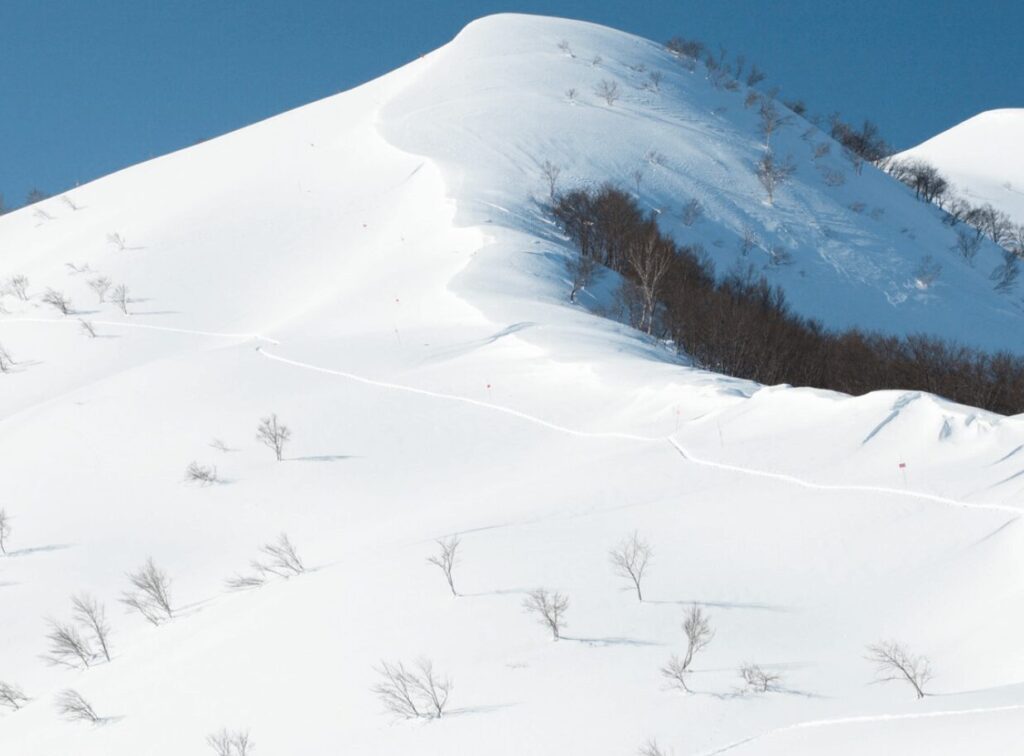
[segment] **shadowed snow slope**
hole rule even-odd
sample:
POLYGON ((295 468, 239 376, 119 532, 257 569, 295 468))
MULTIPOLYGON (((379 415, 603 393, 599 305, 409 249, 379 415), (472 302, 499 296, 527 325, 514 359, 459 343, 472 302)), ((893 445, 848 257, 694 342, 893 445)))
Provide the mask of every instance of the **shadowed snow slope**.
MULTIPOLYGON (((172 155, 142 164, 0 219, 0 277, 27 276, 27 299, 3 295, 0 341, 16 362, 0 379, 0 478, 12 530, 0 563, 0 681, 20 685, 32 699, 17 712, 0 707, 0 753, 21 756, 168 756, 204 752, 208 732, 249 728, 260 754, 630 754, 651 737, 676 754, 736 753, 1000 753, 1024 724, 1019 628, 1024 615, 1022 531, 1018 520, 1024 486, 1024 428, 1019 417, 1004 418, 915 392, 887 391, 856 398, 806 388, 764 387, 694 369, 661 344, 567 302, 566 245, 540 209, 542 161, 562 165, 560 188, 616 179, 632 187, 681 241, 703 243, 722 270, 736 263, 745 227, 760 240, 747 259, 760 268, 774 244, 791 250, 794 264, 770 270, 802 314, 901 333, 922 330, 984 346, 1014 346, 1021 315, 979 272, 946 258, 942 278, 925 290, 912 280, 920 258, 952 243, 935 212, 869 166, 858 176, 835 147, 815 161, 813 151, 830 140, 798 119, 771 139, 799 168, 769 208, 750 169, 762 147, 745 95, 716 89, 651 42, 586 23, 499 15, 472 24, 447 46, 367 85, 172 155), (455 681, 448 715, 433 723, 395 722, 372 693, 380 660, 413 660, 424 654, 455 681), (47 665, 46 618, 71 619, 70 596, 85 590, 107 604, 114 658, 84 670, 47 665), (933 659, 935 696, 917 702, 906 685, 872 686, 864 645, 892 636, 933 659), (118 602, 130 572, 150 557, 170 575, 175 618, 155 628, 118 602), (658 668, 685 648, 679 622, 689 603, 704 604, 717 634, 694 664, 690 695, 667 688, 658 668), (310 568, 304 575, 233 593, 224 585, 285 530, 310 568), (655 549, 641 602, 610 570, 607 551, 635 529, 655 549), (521 609, 525 592, 540 585, 569 595, 568 626, 557 643, 521 609), (437 537, 461 533, 455 599, 428 558, 437 537), (747 660, 784 675, 778 692, 739 696, 737 667, 747 660), (105 720, 97 725, 61 721, 54 700, 64 688, 77 689, 105 720), (257 422, 273 411, 293 432, 281 462, 254 440, 257 422), (87 285, 101 275, 128 287, 127 315, 87 285), (216 467, 219 483, 203 487, 183 481, 189 462, 216 467), (623 95, 611 107, 593 93, 601 79, 617 81, 623 95), (72 298, 68 317, 42 303, 48 287, 72 298), (691 197, 703 203, 703 219, 684 227, 679 208, 691 197)), ((583 301, 592 310, 609 304, 610 273, 583 301)))
POLYGON ((976 206, 988 203, 1008 214, 1018 224, 1024 224, 1024 153, 1020 146, 1024 141, 1024 109, 1001 109, 981 113, 896 156, 922 159, 934 165, 953 185, 954 192, 976 206))

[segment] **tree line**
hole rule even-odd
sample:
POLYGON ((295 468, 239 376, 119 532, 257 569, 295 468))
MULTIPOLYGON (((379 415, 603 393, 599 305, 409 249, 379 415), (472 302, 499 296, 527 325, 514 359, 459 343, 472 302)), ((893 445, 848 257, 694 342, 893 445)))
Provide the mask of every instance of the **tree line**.
POLYGON ((733 267, 719 279, 711 261, 699 246, 680 245, 659 230, 655 217, 644 213, 632 196, 609 183, 595 190, 576 190, 558 195, 551 205, 552 213, 577 249, 578 257, 569 270, 585 268, 580 259, 612 269, 624 278, 619 301, 631 324, 651 334, 672 339, 678 348, 703 368, 769 385, 783 383, 835 390, 853 395, 888 389, 920 390, 941 395, 954 401, 1008 415, 1024 411, 1024 358, 1007 352, 990 353, 927 335, 894 336, 859 329, 833 330, 791 311, 782 288, 772 285, 750 265, 733 267))

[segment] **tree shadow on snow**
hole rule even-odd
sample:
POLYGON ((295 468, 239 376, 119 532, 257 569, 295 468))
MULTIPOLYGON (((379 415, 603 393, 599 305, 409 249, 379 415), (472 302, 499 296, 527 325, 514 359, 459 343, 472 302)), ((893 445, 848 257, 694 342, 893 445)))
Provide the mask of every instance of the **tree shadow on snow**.
POLYGON ((566 636, 562 635, 559 640, 577 642, 589 645, 596 646, 624 645, 629 646, 660 646, 664 644, 652 641, 623 637, 586 638, 582 637, 566 636))
POLYGON ((286 458, 282 461, 309 462, 331 462, 359 458, 354 455, 309 455, 311 456, 294 457, 286 458))
MULTIPOLYGON (((36 553, 51 552, 71 548, 77 544, 51 544, 46 546, 31 547, 7 552, 6 557, 12 558, 17 557, 28 556, 36 553)), ((0 559, 6 555, 0 554, 0 559)))
POLYGON ((696 605, 702 607, 721 609, 737 609, 767 611, 786 613, 796 611, 793 607, 754 602, 736 602, 696 600, 692 599, 686 600, 653 600, 644 598, 643 603, 656 604, 674 604, 682 606, 696 605))

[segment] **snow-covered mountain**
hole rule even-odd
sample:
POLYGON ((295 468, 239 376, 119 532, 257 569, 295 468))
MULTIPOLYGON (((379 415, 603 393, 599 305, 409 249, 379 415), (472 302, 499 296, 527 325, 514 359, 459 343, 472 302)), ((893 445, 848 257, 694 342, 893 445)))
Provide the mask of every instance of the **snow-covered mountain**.
POLYGON ((0 681, 19 685, 31 699, 17 711, 0 707, 0 752, 29 756, 212 753, 204 738, 221 728, 250 729, 259 754, 628 754, 652 737, 671 753, 1003 753, 1015 748, 1024 717, 1020 645, 1024 423, 914 392, 889 391, 853 398, 819 390, 760 386, 694 369, 665 346, 594 312, 608 303, 611 273, 577 306, 569 305, 565 266, 570 249, 539 205, 548 192, 540 164, 560 166, 559 189, 618 179, 682 241, 703 244, 722 271, 739 261, 745 232, 758 242, 745 256, 785 288, 796 310, 835 326, 858 325, 900 334, 923 330, 984 347, 1017 347, 1022 313, 979 270, 945 257, 942 276, 925 289, 914 277, 922 258, 949 247, 952 231, 900 184, 867 166, 859 175, 828 137, 798 119, 771 137, 776 152, 792 155, 798 171, 769 206, 751 168, 764 146, 744 91, 720 90, 651 41, 581 22, 503 14, 470 24, 451 44, 367 85, 183 151, 150 161, 0 219, 0 278, 27 277, 26 299, 4 295, 0 342, 17 362, 0 379, 0 478, 12 527, 0 565, 0 681), (448 713, 437 722, 395 721, 374 693, 380 663, 425 657, 454 681, 448 713), (113 658, 83 669, 48 665, 47 619, 71 620, 71 596, 85 590, 107 606, 113 658), (920 702, 904 684, 875 685, 864 647, 891 638, 930 658, 936 675, 920 702), (170 577, 174 618, 155 627, 117 601, 148 557, 170 577), (715 637, 694 661, 689 694, 669 688, 660 668, 684 650, 683 611, 696 602, 710 615, 715 637), (241 591, 224 586, 285 531, 309 569, 241 591), (641 602, 609 565, 608 551, 634 531, 654 549, 641 602), (568 625, 557 643, 522 607, 528 590, 542 586, 569 596, 568 625), (274 412, 293 432, 280 461, 255 439, 257 422, 274 412), (54 703, 63 689, 80 691, 104 722, 62 722, 54 703), (740 694, 737 668, 748 662, 783 676, 771 693, 740 694), (454 598, 429 556, 453 533, 460 536, 454 598), (88 284, 101 276, 127 286, 125 312, 88 284), (191 462, 217 469, 215 485, 184 482, 191 462), (43 303, 47 288, 71 298, 71 316, 43 303), (703 216, 687 226, 680 210, 695 198, 703 216), (771 247, 787 249, 793 264, 767 265, 771 247), (611 105, 594 91, 606 80, 622 93, 611 105))
POLYGON ((976 206, 987 203, 1009 215, 1017 225, 1024 225, 1024 152, 1020 147, 1024 139, 1024 108, 994 110, 981 113, 896 156, 922 159, 934 165, 954 186, 954 191, 976 206))

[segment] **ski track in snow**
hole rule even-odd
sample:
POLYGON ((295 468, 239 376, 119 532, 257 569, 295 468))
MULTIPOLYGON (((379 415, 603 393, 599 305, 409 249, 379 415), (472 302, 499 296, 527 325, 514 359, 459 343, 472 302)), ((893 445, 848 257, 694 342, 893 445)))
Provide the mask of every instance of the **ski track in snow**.
POLYGON ((698 756, 715 756, 741 747, 747 744, 781 733, 805 729, 813 729, 839 725, 922 719, 995 713, 1009 711, 1024 710, 1024 704, 1012 704, 1000 706, 971 709, 897 714, 869 715, 806 721, 770 730, 732 742, 715 750, 699 752, 698 756))
MULTIPOLYGON (((646 436, 613 431, 586 431, 567 427, 521 411, 477 399, 368 378, 354 373, 313 365, 272 354, 258 346, 255 350, 268 359, 303 369, 340 377, 366 385, 448 401, 457 402, 504 414, 558 432, 582 438, 613 439, 646 443, 668 443, 686 461, 696 465, 745 475, 771 479, 813 490, 848 492, 877 493, 915 499, 963 509, 998 511, 1020 517, 1021 510, 1011 506, 991 503, 972 503, 927 493, 880 486, 817 483, 792 475, 745 467, 701 458, 688 451, 672 436, 646 436)), ((280 342, 258 334, 225 333, 110 321, 90 321, 98 325, 170 332, 213 337, 263 341, 277 346, 280 342)), ((6 323, 76 324, 77 320, 18 318, 0 321, 6 323)))
POLYGON ((336 376, 368 385, 425 396, 442 400, 459 402, 508 415, 559 432, 582 438, 613 439, 647 443, 668 443, 686 461, 696 465, 747 475, 771 479, 813 490, 849 492, 878 493, 915 499, 965 509, 997 511, 1012 514, 1015 518, 1021 516, 1021 510, 1007 505, 988 503, 971 503, 927 493, 880 486, 817 483, 787 474, 749 468, 701 458, 689 452, 671 435, 654 437, 611 431, 585 431, 560 425, 524 412, 484 401, 461 396, 412 387, 396 383, 372 379, 352 373, 309 364, 272 354, 257 346, 257 351, 266 358, 299 368, 336 376))

